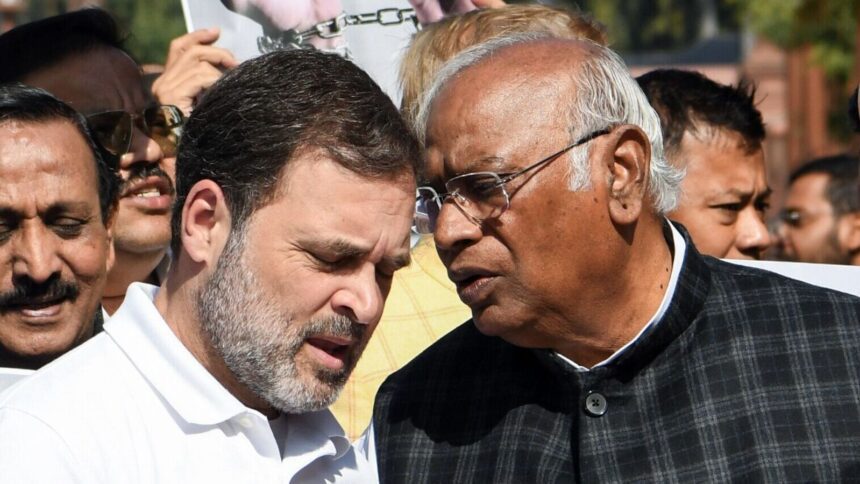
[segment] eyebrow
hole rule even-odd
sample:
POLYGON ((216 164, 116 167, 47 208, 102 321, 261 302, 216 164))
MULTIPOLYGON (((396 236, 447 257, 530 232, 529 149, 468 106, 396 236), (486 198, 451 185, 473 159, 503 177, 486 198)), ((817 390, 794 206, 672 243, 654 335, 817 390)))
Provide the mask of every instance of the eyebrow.
MULTIPOLYGON (((725 195, 733 195, 742 198, 752 197, 752 192, 735 188, 731 188, 725 191, 714 193, 713 196, 717 197, 725 195)), ((756 198, 757 199, 769 197, 773 194, 773 190, 769 185, 764 191, 759 194, 756 198)))
MULTIPOLYGON (((68 201, 60 201, 52 204, 46 208, 38 210, 38 214, 51 217, 71 212, 91 214, 93 206, 86 202, 68 201)), ((22 211, 8 206, 0 206, 0 217, 21 217, 22 211)))
MULTIPOLYGON (((327 252, 339 258, 352 259, 359 259, 367 256, 368 250, 358 246, 343 238, 332 238, 334 239, 323 240, 313 239, 299 240, 300 245, 308 248, 312 250, 327 252)), ((407 250, 402 253, 394 256, 383 256, 380 265, 396 270, 408 266, 411 260, 410 252, 407 250)))
POLYGON ((453 174, 453 176, 457 176, 468 173, 480 171, 506 170, 504 158, 497 156, 488 156, 472 160, 465 163, 462 169, 453 174))

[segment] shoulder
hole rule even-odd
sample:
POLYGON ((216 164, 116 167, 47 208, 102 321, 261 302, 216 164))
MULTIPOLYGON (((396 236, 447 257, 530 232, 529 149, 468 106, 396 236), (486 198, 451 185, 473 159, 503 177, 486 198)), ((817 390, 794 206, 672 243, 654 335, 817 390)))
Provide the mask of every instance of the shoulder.
POLYGON ((476 328, 473 321, 469 320, 456 328, 431 345, 400 370, 394 373, 389 379, 393 383, 408 381, 413 381, 421 375, 436 374, 447 374, 458 369, 463 370, 471 368, 476 364, 482 366, 487 363, 487 356, 495 353, 496 358, 516 348, 498 338, 488 337, 480 333, 476 328))
POLYGON ((0 467, 4 482, 31 483, 46 482, 94 482, 93 476, 84 476, 85 472, 75 456, 73 445, 66 441, 58 431, 48 422, 29 412, 20 409, 0 408, 0 467))
POLYGON ((116 375, 125 360, 122 353, 113 343, 107 334, 101 333, 33 374, 16 383, 0 395, 0 411, 9 412, 23 412, 50 425, 56 423, 60 426, 76 425, 78 419, 70 419, 69 415, 82 416, 93 412, 103 405, 110 405, 110 395, 116 392, 121 383, 116 375))
POLYGON ((698 328, 705 329, 719 340, 737 342, 747 348, 767 352, 825 352, 832 355, 840 354, 852 360, 856 359, 856 347, 860 345, 860 298, 844 293, 816 286, 767 271, 706 258, 711 274, 711 288, 700 315, 698 328))
POLYGON ((736 304, 763 307, 777 306, 796 310, 795 315, 799 317, 814 317, 826 315, 834 316, 838 320, 847 319, 856 322, 860 311, 860 298, 848 294, 789 278, 773 272, 757 268, 743 266, 711 258, 705 256, 705 262, 710 268, 713 282, 712 291, 717 299, 727 303, 729 308, 736 304))
POLYGON ((381 404, 442 408, 455 407, 449 410, 456 412, 457 406, 470 400, 470 395, 477 395, 476 399, 514 398, 535 392, 537 387, 544 385, 556 378, 545 370, 535 350, 514 346, 500 338, 482 335, 470 320, 446 335, 402 368, 387 378, 377 394, 377 406, 381 404))

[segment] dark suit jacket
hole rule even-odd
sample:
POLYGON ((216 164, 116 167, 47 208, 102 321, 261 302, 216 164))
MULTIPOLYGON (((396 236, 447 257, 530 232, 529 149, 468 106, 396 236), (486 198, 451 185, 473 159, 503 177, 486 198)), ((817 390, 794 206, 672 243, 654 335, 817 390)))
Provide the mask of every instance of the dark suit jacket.
POLYGON ((860 299, 787 279, 768 272, 737 266, 699 255, 689 241, 684 264, 670 307, 661 321, 608 366, 578 373, 549 351, 519 348, 497 338, 484 336, 469 322, 450 333, 385 382, 377 395, 374 419, 380 476, 383 482, 652 482, 805 481, 834 482, 860 478, 860 299))

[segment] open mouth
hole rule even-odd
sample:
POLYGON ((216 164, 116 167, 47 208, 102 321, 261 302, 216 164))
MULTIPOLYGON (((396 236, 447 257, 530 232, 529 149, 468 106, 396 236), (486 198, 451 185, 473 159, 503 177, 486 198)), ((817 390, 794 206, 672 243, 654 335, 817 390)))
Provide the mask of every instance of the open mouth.
POLYGON ((11 312, 17 312, 26 319, 33 319, 37 321, 55 317, 60 313, 63 304, 68 298, 51 298, 53 299, 31 300, 24 302, 8 305, 4 307, 2 312, 6 313, 11 312))
POLYGON ((317 336, 306 339, 305 341, 314 351, 318 359, 326 366, 333 369, 340 369, 344 367, 348 358, 353 341, 346 338, 323 336, 317 336))
POLYGON ((152 198, 165 195, 172 195, 172 188, 169 181, 160 176, 152 176, 135 181, 129 184, 124 191, 123 197, 148 198, 152 198))

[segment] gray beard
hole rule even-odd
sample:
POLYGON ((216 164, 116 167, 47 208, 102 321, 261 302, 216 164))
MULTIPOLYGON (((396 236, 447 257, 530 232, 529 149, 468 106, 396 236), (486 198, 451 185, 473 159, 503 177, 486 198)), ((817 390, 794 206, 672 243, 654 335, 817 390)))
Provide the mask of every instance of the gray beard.
POLYGON ((198 294, 197 313, 202 328, 214 348, 237 379, 257 396, 281 412, 297 414, 320 410, 327 407, 336 400, 366 343, 364 338, 365 326, 340 315, 313 319, 304 324, 294 324, 292 314, 273 303, 261 292, 261 285, 244 260, 244 237, 239 229, 234 230, 219 260, 215 271, 198 294), (332 370, 306 361, 304 373, 300 370, 297 358, 304 341, 309 337, 322 334, 348 337, 364 343, 354 346, 344 368, 340 370, 332 370))

